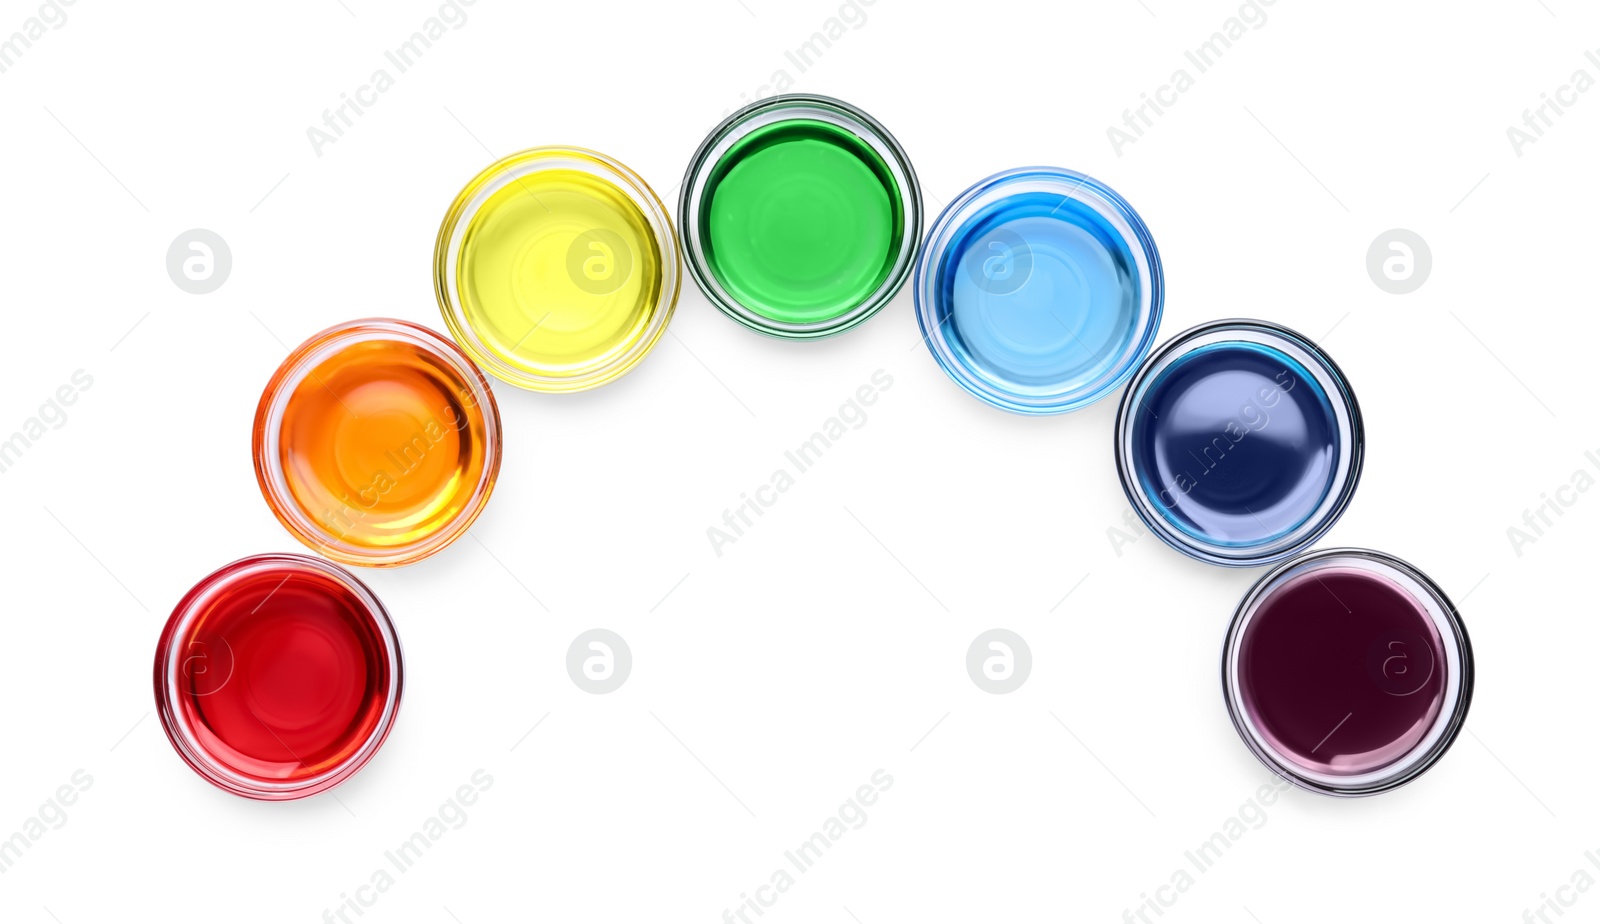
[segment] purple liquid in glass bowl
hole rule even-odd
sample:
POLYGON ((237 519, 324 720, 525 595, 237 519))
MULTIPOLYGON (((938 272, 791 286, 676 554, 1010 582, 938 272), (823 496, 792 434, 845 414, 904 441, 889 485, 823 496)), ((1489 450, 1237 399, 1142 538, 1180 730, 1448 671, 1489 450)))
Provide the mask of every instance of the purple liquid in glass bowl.
POLYGON ((1301 787, 1333 795, 1366 795, 1391 789, 1410 781, 1435 763, 1455 740, 1470 702, 1473 675, 1470 642, 1453 606, 1434 583, 1414 567, 1382 553, 1356 549, 1332 549, 1293 558, 1262 578, 1241 602, 1228 635, 1223 662, 1224 693, 1231 716, 1244 741, 1265 764, 1301 787))

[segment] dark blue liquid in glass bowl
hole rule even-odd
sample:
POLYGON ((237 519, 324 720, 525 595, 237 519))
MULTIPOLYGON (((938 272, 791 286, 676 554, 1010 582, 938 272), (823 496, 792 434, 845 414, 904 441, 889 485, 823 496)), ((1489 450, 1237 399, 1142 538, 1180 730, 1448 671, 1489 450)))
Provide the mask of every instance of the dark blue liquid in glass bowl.
POLYGON ((1337 424, 1327 394, 1303 365, 1279 350, 1251 343, 1229 342, 1207 345, 1180 358, 1163 371, 1144 396, 1134 425, 1133 448, 1142 488, 1172 525, 1192 536, 1221 546, 1248 546, 1279 539, 1303 525, 1328 495, 1340 446, 1337 424))
POLYGON ((1342 373, 1313 343, 1287 329, 1262 321, 1218 321, 1184 332, 1156 351, 1136 374, 1122 402, 1117 425, 1117 462, 1125 491, 1141 519, 1167 543, 1193 557, 1216 564, 1250 566, 1281 560, 1315 541, 1330 528, 1348 504, 1359 477, 1363 448, 1361 413, 1342 373))

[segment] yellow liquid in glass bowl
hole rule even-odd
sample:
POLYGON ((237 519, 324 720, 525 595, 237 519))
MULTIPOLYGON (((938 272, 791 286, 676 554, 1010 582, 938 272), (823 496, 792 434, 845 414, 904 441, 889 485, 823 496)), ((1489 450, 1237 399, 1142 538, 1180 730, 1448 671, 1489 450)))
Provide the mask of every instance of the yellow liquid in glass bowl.
POLYGON ((676 301, 679 269, 676 242, 662 206, 640 179, 616 162, 573 149, 538 149, 509 157, 485 170, 464 189, 447 215, 436 252, 436 281, 446 320, 459 342, 485 369, 511 383, 538 391, 572 391, 593 387, 618 377, 642 359, 664 330, 676 301))

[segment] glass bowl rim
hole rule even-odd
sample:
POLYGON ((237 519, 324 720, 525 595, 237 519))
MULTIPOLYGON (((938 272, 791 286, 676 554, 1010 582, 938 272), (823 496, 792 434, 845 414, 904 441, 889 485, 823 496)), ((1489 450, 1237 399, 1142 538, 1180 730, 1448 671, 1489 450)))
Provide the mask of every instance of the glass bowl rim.
POLYGON ((682 261, 680 241, 667 209, 645 179, 623 163, 603 153, 578 146, 548 145, 528 148, 500 157, 477 172, 458 192, 446 212, 436 236, 433 259, 433 283, 436 300, 451 336, 477 364, 502 381, 529 391, 557 394, 584 391, 609 383, 632 370, 656 347, 674 315, 681 291, 682 261), (580 169, 620 190, 638 208, 651 228, 661 268, 661 293, 652 307, 650 323, 625 351, 609 362, 573 375, 545 375, 488 348, 467 319, 452 277, 460 238, 485 199, 504 185, 530 173, 555 168, 563 161, 568 169, 580 169))
POLYGON ((1103 399, 1129 379, 1154 346, 1164 310, 1165 286, 1164 271, 1158 249, 1144 219, 1120 193, 1090 175, 1069 168, 1041 165, 1008 168, 977 181, 953 199, 932 222, 917 261, 913 291, 915 312, 923 341, 947 376, 976 398, 1001 409, 1023 415, 1054 415, 1080 410, 1103 399), (936 266, 950 245, 949 237, 962 223, 980 197, 1011 184, 1032 180, 1070 183, 1062 195, 1092 206, 1098 201, 1126 223, 1133 238, 1124 242, 1143 261, 1141 313, 1145 314, 1144 323, 1122 358, 1090 387, 1041 398, 1026 396, 994 386, 980 377, 954 355, 941 331, 934 291, 938 273, 936 266), (1094 198, 1076 194, 1086 189, 1094 198))
MULTIPOLYGON (((1316 544, 1337 522, 1351 503, 1363 473, 1365 454, 1365 430, 1360 405, 1345 373, 1318 344, 1296 331, 1275 322, 1245 318, 1224 318, 1203 323, 1178 333, 1155 349, 1135 371, 1122 397, 1115 422, 1113 447, 1118 477, 1127 500, 1146 527, 1169 546, 1197 560, 1226 567, 1256 567, 1284 561, 1316 544), (1206 542, 1187 534, 1161 516, 1140 487, 1132 445, 1132 407, 1141 402, 1144 391, 1156 375, 1196 347, 1196 341, 1220 333, 1239 334, 1230 339, 1282 351, 1285 344, 1304 353, 1327 376, 1328 382, 1317 381, 1331 406, 1345 444, 1333 483, 1320 506, 1288 535, 1249 546, 1229 546, 1206 542)), ((1318 369, 1308 369, 1315 377, 1318 369)))
POLYGON ((1389 791, 1413 781, 1435 765, 1458 739, 1470 707, 1475 684, 1475 662, 1470 638, 1458 609, 1437 583, 1419 568, 1391 554, 1362 547, 1332 547, 1304 552, 1283 561, 1263 575, 1246 592, 1235 609, 1222 644, 1221 679, 1224 702, 1231 721, 1247 748, 1275 775, 1302 789, 1331 796, 1358 797, 1389 791), (1434 621, 1454 673, 1455 696, 1443 706, 1424 739, 1390 764, 1342 782, 1332 775, 1309 773, 1259 739, 1237 689, 1237 663, 1244 632, 1262 599, 1305 566, 1338 559, 1381 575, 1381 568, 1391 569, 1417 585, 1430 599, 1422 602, 1434 621))
POLYGON ((756 100, 731 113, 708 133, 691 157, 680 186, 676 213, 685 251, 685 263, 698 288, 717 309, 750 330, 781 340, 815 340, 846 332, 868 320, 889 304, 912 275, 922 236, 924 213, 920 184, 908 154, 891 132, 873 117, 852 103, 821 94, 787 93, 756 100), (895 263, 879 287, 853 308, 834 317, 812 322, 788 322, 769 318, 742 304, 719 283, 706 261, 698 217, 706 178, 725 150, 759 127, 785 120, 781 117, 759 120, 788 109, 853 132, 886 159, 902 181, 900 195, 904 226, 895 263))
POLYGON ((283 801, 304 798, 330 790, 360 771, 377 753, 393 728, 403 692, 404 658, 392 620, 378 597, 356 576, 336 563, 308 555, 293 552, 252 554, 216 568, 191 587, 174 608, 159 637, 154 660, 154 689, 158 714, 164 733, 181 759, 204 780, 232 794, 263 801, 283 801), (276 781, 243 774, 217 761, 202 745, 177 706, 176 679, 184 654, 176 643, 194 622, 198 605, 215 591, 258 571, 272 568, 297 571, 314 570, 326 575, 352 592, 377 630, 390 674, 384 709, 374 727, 355 753, 317 776, 290 782, 276 781))
POLYGON ((485 508, 498 479, 502 455, 502 429, 498 406, 485 375, 458 346, 429 328, 401 319, 374 317, 341 322, 316 333, 290 351, 264 387, 254 419, 252 445, 254 469, 263 498, 281 524, 302 544, 342 564, 371 567, 394 567, 415 563, 444 549, 466 532, 485 508), (279 455, 282 417, 296 388, 322 359, 352 345, 380 340, 399 340, 426 351, 438 361, 452 367, 470 387, 483 421, 485 456, 482 472, 471 496, 458 515, 416 541, 400 546, 373 548, 344 541, 313 520, 294 497, 279 455))

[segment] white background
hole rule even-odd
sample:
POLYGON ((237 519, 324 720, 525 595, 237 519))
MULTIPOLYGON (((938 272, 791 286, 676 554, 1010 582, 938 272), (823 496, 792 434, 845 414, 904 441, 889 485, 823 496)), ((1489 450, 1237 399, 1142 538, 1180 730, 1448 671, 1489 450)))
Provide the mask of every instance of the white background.
MULTIPOLYGON (((1413 561, 1455 596, 1474 638, 1480 679, 1466 732, 1443 762, 1411 787, 1363 801, 1288 794, 1161 918, 1170 921, 1519 920, 1600 849, 1593 674, 1600 634, 1592 583, 1600 492, 1588 492, 1519 556, 1506 533, 1597 451, 1593 272, 1600 92, 1588 92, 1518 157, 1505 132, 1600 49, 1600 15, 1574 0, 1455 4, 1280 0, 1121 157, 1105 135, 1239 8, 1228 2, 933 4, 880 0, 803 75, 786 56, 839 11, 833 0, 546 4, 482 0, 335 143, 316 156, 305 132, 439 8, 434 2, 78 3, 0 77, 5 325, 0 431, 16 429, 79 368, 94 384, 0 480, 5 515, 0 657, 0 838, 11 836, 80 767, 94 784, 0 880, 0 920, 318 922, 481 767, 495 783, 361 921, 720 921, 881 767, 894 786, 766 915, 763 922, 1121 921, 1268 778, 1229 726, 1217 681, 1220 642, 1236 601, 1260 574, 1194 564, 1146 535, 1117 552, 1108 534, 1127 512, 1110 456, 1114 398, 1064 418, 1022 419, 979 404, 946 379, 919 342, 908 290, 864 327, 823 343, 787 344, 755 336, 712 309, 691 284, 656 352, 620 382, 577 396, 542 396, 495 384, 507 436, 499 488, 469 538, 415 567, 362 574, 393 613, 407 654, 406 696, 394 734, 369 767, 333 794, 290 804, 258 804, 214 790, 179 762, 152 715, 151 658, 161 625, 184 590, 216 567, 252 552, 300 550, 262 503, 250 466, 250 422, 261 387, 292 345, 336 321, 383 314, 443 328, 429 282, 435 228, 456 190, 489 160, 527 146, 568 142, 612 153, 672 199, 687 158, 710 126, 787 70, 796 90, 842 96, 881 119, 911 152, 931 215, 971 182, 1013 165, 1048 162, 1089 172, 1125 195, 1153 229, 1169 284, 1162 338, 1217 316, 1267 317, 1319 339, 1351 377, 1365 410, 1370 456, 1354 505, 1323 544, 1372 546, 1413 561), (894 380, 868 417, 719 558, 705 534, 879 368, 894 380), (636 662, 626 685, 604 697, 579 691, 562 665, 569 642, 594 625, 622 633, 636 662), (195 226, 219 232, 232 246, 233 275, 209 296, 182 293, 164 271, 171 240, 195 226), (998 625, 1029 640, 1034 673, 1017 693, 984 694, 963 667, 969 642, 998 625), (1382 293, 1364 269, 1369 243, 1398 226, 1432 244, 1433 276, 1413 295, 1382 293)), ((23 24, 38 4, 5 0, 0 36, 23 24)), ((1593 892, 1568 914, 1600 914, 1593 892)))

